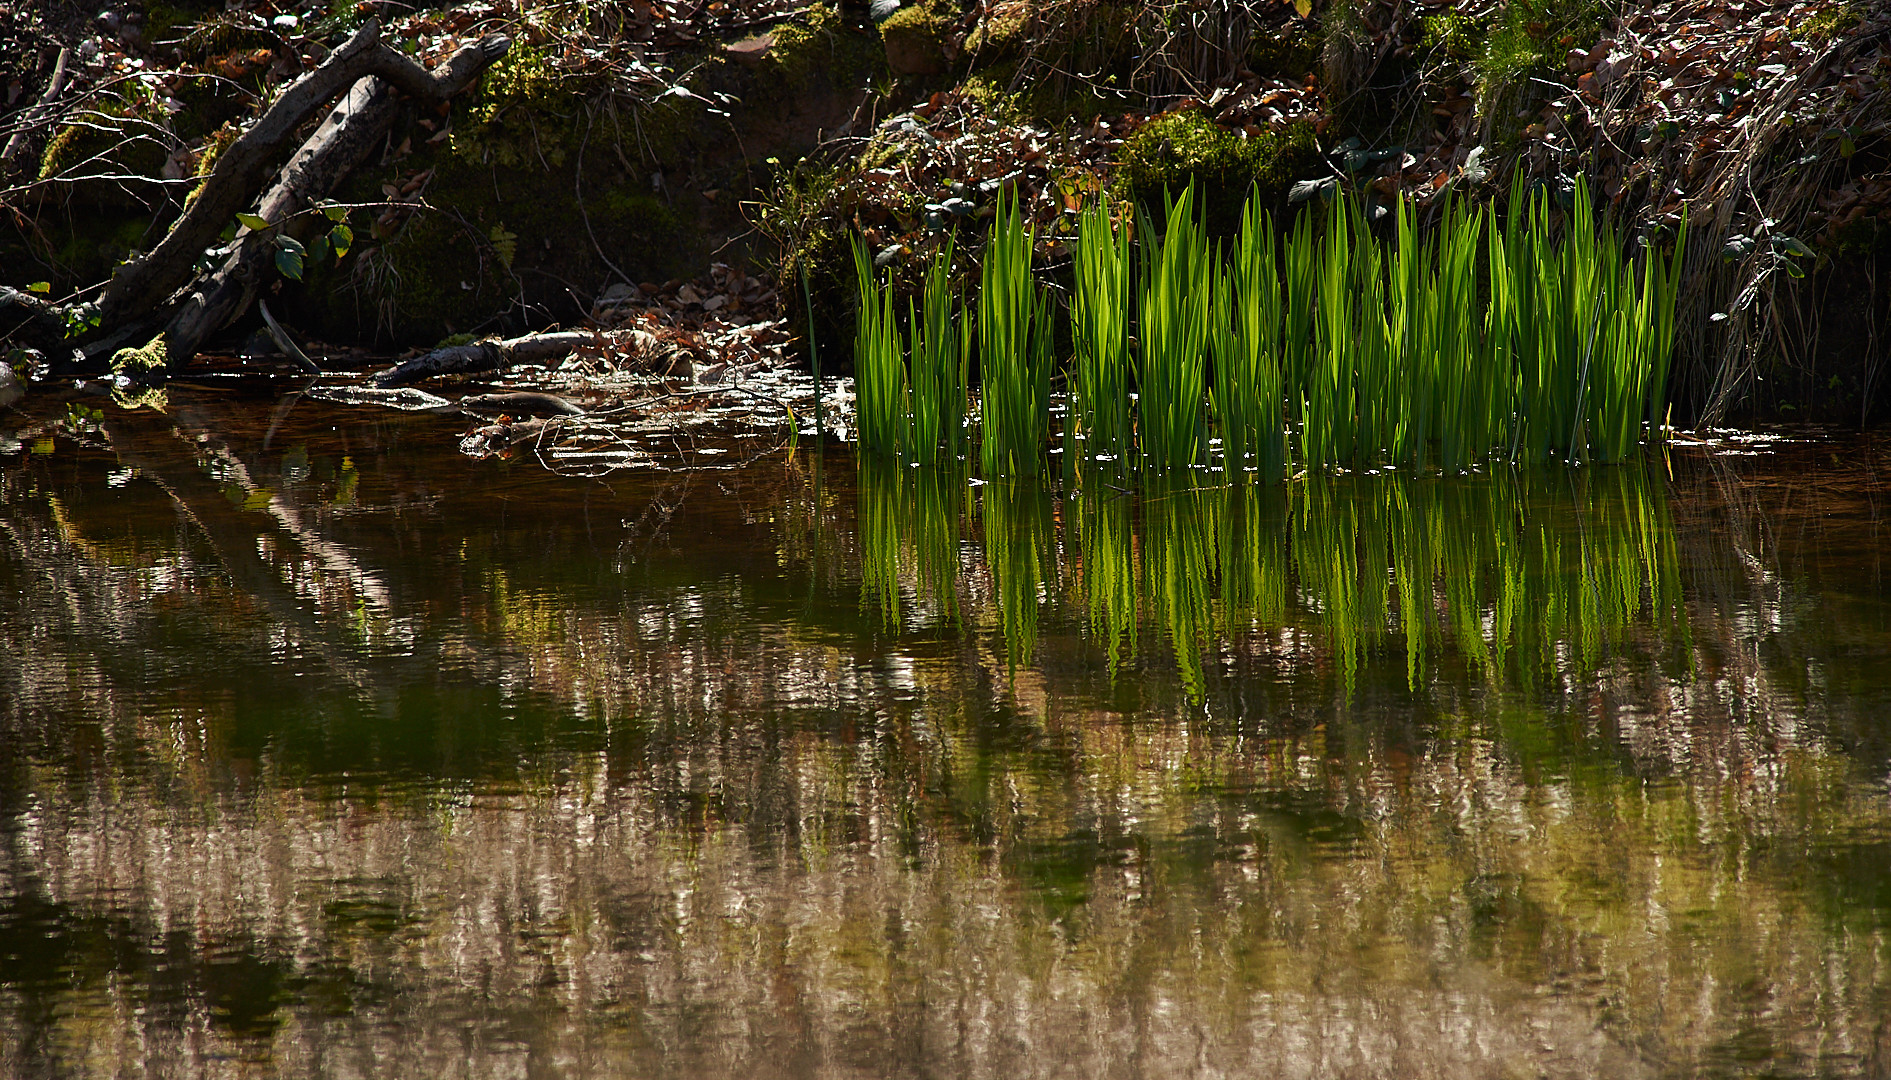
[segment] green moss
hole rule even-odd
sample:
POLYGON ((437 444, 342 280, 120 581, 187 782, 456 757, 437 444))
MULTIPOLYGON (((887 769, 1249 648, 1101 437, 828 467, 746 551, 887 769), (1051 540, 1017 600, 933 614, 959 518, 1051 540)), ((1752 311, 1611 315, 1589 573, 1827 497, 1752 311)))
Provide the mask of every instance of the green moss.
POLYGON ((1018 88, 1009 100, 1018 114, 1049 121, 1086 120, 1103 113, 1124 111, 1130 101, 1122 92, 1136 82, 1139 71, 1137 25, 1155 16, 1145 6, 1083 0, 1061 4, 1048 11, 1040 6, 1016 2, 999 5, 983 19, 964 45, 976 77, 1000 94, 1018 88))
POLYGON ((836 88, 863 88, 886 73, 884 46, 873 32, 849 26, 833 7, 817 3, 801 19, 782 24, 773 31, 774 41, 761 72, 774 74, 791 92, 806 89, 818 80, 836 88))
POLYGON ((483 74, 478 91, 457 117, 449 143, 455 153, 468 160, 493 162, 508 168, 542 164, 559 168, 578 147, 584 131, 579 119, 582 98, 605 88, 598 76, 572 76, 555 70, 548 48, 517 45, 483 74))
POLYGON ((140 82, 121 83, 119 91, 101 98, 92 111, 80 114, 76 122, 57 131, 42 154, 39 178, 46 181, 78 165, 82 174, 118 172, 155 177, 167 156, 157 140, 148 137, 149 126, 169 127, 169 117, 151 89, 140 82))
POLYGON ((1119 191, 1145 207, 1162 207, 1166 194, 1176 193, 1194 181, 1206 205, 1210 231, 1218 235, 1231 234, 1237 226, 1241 208, 1253 188, 1267 204, 1281 208, 1293 181, 1315 173, 1320 163, 1312 125, 1303 122, 1247 139, 1218 127, 1199 110, 1191 109, 1159 117, 1139 129, 1124 143, 1118 177, 1119 191))
POLYGON ((113 356, 110 369, 116 374, 124 375, 133 382, 141 384, 151 382, 165 373, 169 365, 168 348, 165 336, 161 332, 140 349, 127 348, 118 350, 113 356))
POLYGON ((1019 58, 1032 50, 1035 5, 1013 3, 998 5, 980 21, 966 41, 967 51, 975 55, 981 64, 991 64, 1019 58))
POLYGON ((902 8, 879 26, 879 30, 889 66, 897 73, 905 75, 941 75, 948 67, 948 52, 952 35, 958 23, 958 12, 956 5, 940 0, 902 8))
POLYGON ((1607 8, 1596 0, 1513 0, 1500 6, 1483 26, 1473 25, 1460 31, 1467 34, 1481 32, 1482 42, 1474 62, 1481 95, 1495 96, 1532 74, 1545 74, 1569 43, 1591 43, 1600 31, 1608 14, 1607 8))
POLYGON ((1840 32, 1854 25, 1862 17, 1851 2, 1832 5, 1805 19, 1796 36, 1812 45, 1823 45, 1838 36, 1840 32))

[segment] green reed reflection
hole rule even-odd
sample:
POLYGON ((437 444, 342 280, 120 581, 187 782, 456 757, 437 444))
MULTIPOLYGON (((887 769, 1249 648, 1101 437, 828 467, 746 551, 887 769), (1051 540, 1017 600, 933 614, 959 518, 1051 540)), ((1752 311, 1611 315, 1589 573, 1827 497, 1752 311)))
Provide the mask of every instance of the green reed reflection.
POLYGON ((896 630, 902 626, 902 593, 910 592, 925 611, 942 624, 956 622, 959 605, 959 549, 966 483, 963 467, 910 467, 888 458, 867 456, 860 459, 858 519, 863 601, 877 607, 886 625, 896 630))
POLYGON ((1086 487, 1077 498, 1074 525, 1078 534, 1080 591, 1084 599, 1090 633, 1104 648, 1111 678, 1116 678, 1124 662, 1135 658, 1137 646, 1137 598, 1138 590, 1135 536, 1133 526, 1134 501, 1127 490, 1099 483, 1086 487))
POLYGON ((1035 652, 1041 591, 1045 584, 1055 579, 1057 552, 1050 493, 1034 481, 993 481, 980 487, 986 560, 991 573, 991 591, 1005 644, 1008 665, 1013 668, 1029 662, 1035 652))
MULTIPOLYGON (((1630 468, 1576 474, 1508 473, 1492 477, 1316 476, 1273 488, 1220 482, 1191 487, 1186 476, 1148 480, 1133 488, 1099 475, 1065 493, 1054 515, 1052 494, 1036 482, 990 484, 980 488, 990 604, 1011 666, 1031 661, 1042 593, 1061 564, 1073 575, 1068 602, 1083 606, 1083 621, 1114 678, 1135 661, 1144 628, 1169 642, 1184 689, 1195 700, 1206 692, 1205 654, 1210 648, 1247 647, 1272 634, 1311 632, 1344 693, 1353 694, 1366 655, 1402 649, 1410 689, 1420 688, 1442 650, 1488 681, 1534 685, 1546 671, 1593 668, 1632 633, 1650 631, 1663 641, 1686 637, 1665 484, 1645 469, 1630 468)), ((956 576, 960 478, 861 461, 862 580, 892 626, 899 626, 902 587, 933 609, 950 612, 972 599, 956 576)))

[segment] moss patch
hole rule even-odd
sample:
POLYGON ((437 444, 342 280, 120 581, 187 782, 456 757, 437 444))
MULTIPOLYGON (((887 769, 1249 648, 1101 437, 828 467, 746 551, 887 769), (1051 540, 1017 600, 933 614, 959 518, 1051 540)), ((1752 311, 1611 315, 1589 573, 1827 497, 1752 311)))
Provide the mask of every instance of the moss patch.
POLYGON ((1158 208, 1193 181, 1204 199, 1210 233, 1229 236, 1237 229, 1241 210, 1252 188, 1279 213, 1294 180, 1313 175, 1321 165, 1312 127, 1306 123, 1297 123, 1247 139, 1218 127, 1198 110, 1190 109, 1160 117, 1138 129, 1123 145, 1118 182, 1120 192, 1145 207, 1158 208))
POLYGON ((168 371, 169 363, 167 340, 161 333, 149 341, 144 347, 119 349, 112 357, 111 366, 112 373, 124 376, 134 384, 143 385, 160 381, 168 371))

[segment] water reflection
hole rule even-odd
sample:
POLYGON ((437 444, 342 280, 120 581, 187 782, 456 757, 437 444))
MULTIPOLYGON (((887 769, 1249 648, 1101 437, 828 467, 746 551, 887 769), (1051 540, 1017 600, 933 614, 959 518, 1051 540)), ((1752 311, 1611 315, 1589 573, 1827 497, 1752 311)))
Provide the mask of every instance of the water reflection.
POLYGON ((1884 1075, 1889 1014, 1891 615, 1883 576, 1878 443, 1781 448, 1776 459, 1680 458, 1673 468, 1439 480, 1363 477, 1244 489, 1087 483, 1062 494, 808 456, 708 478, 649 476, 602 485, 460 460, 432 418, 386 419, 177 393, 173 415, 26 419, 0 462, 0 1075, 199 1076, 1884 1075))
MULTIPOLYGON (((1113 676, 1137 653, 1139 625, 1156 627, 1191 699, 1205 695, 1204 660, 1265 637, 1324 643, 1323 654, 1351 693, 1364 655, 1392 647, 1404 655, 1408 689, 1421 690, 1433 649, 1454 650, 1492 681, 1531 684, 1571 672, 1588 672, 1636 631, 1684 651, 1687 635, 1666 482, 1644 465, 1618 468, 1455 478, 1401 476, 1307 477, 1285 486, 1195 484, 1186 479, 1093 478, 1056 500, 1040 485, 989 484, 978 487, 982 549, 1005 655, 1012 666, 1032 658, 1048 582, 1064 580, 1113 676)), ((970 528, 965 475, 863 461, 858 476, 862 580, 892 631, 934 623, 978 602, 973 584, 960 581, 960 539, 970 528)))

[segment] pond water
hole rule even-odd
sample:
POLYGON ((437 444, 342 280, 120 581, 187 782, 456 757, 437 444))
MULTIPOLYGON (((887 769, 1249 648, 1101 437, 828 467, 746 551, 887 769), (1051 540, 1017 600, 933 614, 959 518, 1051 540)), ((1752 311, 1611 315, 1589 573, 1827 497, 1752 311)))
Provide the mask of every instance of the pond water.
POLYGON ((0 1074, 12 1077, 1511 1077, 1880 1076, 1891 1074, 1891 607, 1885 568, 1891 444, 1853 436, 1685 445, 1640 466, 1462 478, 1314 477, 1268 489, 1120 481, 984 486, 926 470, 860 466, 840 448, 775 455, 722 471, 554 477, 529 460, 471 462, 453 450, 465 421, 174 389, 168 414, 80 411, 51 400, 0 418, 0 1074))

